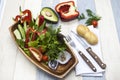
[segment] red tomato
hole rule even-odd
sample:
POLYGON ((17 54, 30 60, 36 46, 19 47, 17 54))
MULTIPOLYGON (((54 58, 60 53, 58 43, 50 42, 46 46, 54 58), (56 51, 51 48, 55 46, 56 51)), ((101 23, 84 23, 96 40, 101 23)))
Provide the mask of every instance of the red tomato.
POLYGON ((42 60, 44 61, 48 61, 48 56, 47 55, 43 55, 42 60))
POLYGON ((95 20, 94 21, 93 19, 92 24, 95 29, 98 25, 98 22, 95 20))

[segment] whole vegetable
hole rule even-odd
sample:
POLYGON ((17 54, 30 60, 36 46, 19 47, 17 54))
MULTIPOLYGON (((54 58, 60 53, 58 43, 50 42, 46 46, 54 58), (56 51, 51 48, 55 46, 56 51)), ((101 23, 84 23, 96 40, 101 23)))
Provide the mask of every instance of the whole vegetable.
POLYGON ((92 32, 89 30, 89 28, 83 25, 79 25, 77 28, 77 33, 86 40, 89 44, 94 45, 98 43, 98 39, 96 35, 92 32))

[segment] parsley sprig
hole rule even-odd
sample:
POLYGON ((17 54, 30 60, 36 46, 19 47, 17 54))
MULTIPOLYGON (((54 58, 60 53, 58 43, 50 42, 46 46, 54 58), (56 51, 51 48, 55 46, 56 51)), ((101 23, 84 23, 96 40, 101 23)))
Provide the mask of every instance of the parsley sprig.
MULTIPOLYGON (((98 21, 102 18, 101 17, 97 15, 89 9, 86 10, 86 11, 88 18, 85 23, 87 27, 88 26, 93 24, 92 23, 93 20, 98 21)), ((86 17, 82 12, 80 16, 78 16, 78 20, 82 20, 87 18, 86 17)))
POLYGON ((86 10, 88 17, 89 17, 85 23, 87 26, 91 25, 93 20, 98 21, 102 18, 101 17, 92 12, 90 9, 88 9, 86 10))

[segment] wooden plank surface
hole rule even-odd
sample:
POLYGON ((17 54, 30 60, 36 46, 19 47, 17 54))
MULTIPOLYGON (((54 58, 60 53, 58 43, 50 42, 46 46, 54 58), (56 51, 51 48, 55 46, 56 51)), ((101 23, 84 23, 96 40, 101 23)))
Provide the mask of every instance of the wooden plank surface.
POLYGON ((120 16, 120 9, 119 11, 120 5, 120 0, 110 0, 111 2, 111 4, 112 8, 115 21, 117 31, 119 40, 120 43, 120 19, 117 17, 120 16))
POLYGON ((103 46, 101 46, 103 54, 103 56, 104 60, 107 65, 106 73, 105 78, 106 76, 106 80, 119 80, 120 78, 119 76, 120 72, 119 68, 120 66, 120 46, 118 37, 117 32, 116 26, 114 18, 112 9, 110 0, 95 0, 96 7, 97 13, 98 13, 102 16, 102 20, 100 22, 100 29, 101 41, 101 45, 103 46))
POLYGON ((5 11, 4 9, 3 19, 0 26, 0 39, 1 37, 0 43, 1 47, 0 45, 0 52, 1 50, 0 55, 0 80, 29 80, 29 78, 31 78, 31 80, 35 80, 35 79, 34 75, 30 75, 33 74, 35 71, 36 67, 34 66, 32 67, 31 63, 27 62, 27 61, 23 55, 21 54, 20 53, 16 47, 16 46, 11 37, 9 31, 9 27, 13 24, 12 17, 13 17, 19 13, 19 9, 20 5, 22 8, 24 5, 24 0, 19 0, 21 1, 15 0, 7 0, 6 2, 5 11), (19 64, 20 61, 24 61, 22 62, 22 66, 21 64, 18 68, 16 65, 17 64, 19 64), (16 73, 19 69, 19 71, 22 70, 20 74, 16 73), (26 66, 30 66, 32 68, 27 68, 26 66), (22 72, 22 71, 26 71, 27 72, 22 72), (32 73, 29 72, 31 71, 32 73), (29 77, 25 77, 28 76, 29 76, 29 77))

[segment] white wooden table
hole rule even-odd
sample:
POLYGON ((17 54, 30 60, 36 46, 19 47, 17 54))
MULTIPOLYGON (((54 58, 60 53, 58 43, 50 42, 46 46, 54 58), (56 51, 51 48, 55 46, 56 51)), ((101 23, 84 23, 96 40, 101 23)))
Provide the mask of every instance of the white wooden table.
MULTIPOLYGON (((13 24, 12 17, 13 17, 19 13, 19 7, 20 5, 23 9, 25 6, 25 0, 3 0, 7 3, 5 5, 3 17, 1 22, 0 23, 0 63, 0 80, 58 80, 58 79, 51 76, 42 71, 35 66, 24 57, 16 47, 16 46, 11 37, 8 28, 13 24)), ((102 15, 102 19, 99 23, 100 28, 101 46, 102 51, 103 55, 104 61, 107 65, 107 67, 106 72, 104 77, 87 77, 75 76, 75 73, 73 69, 64 79, 60 79, 63 80, 105 80, 103 79, 110 80, 120 80, 119 73, 120 75, 120 69, 119 71, 120 65, 120 45, 117 32, 119 28, 118 26, 120 23, 117 22, 120 21, 120 19, 117 19, 117 17, 113 17, 117 15, 117 13, 114 9, 113 11, 112 8, 115 9, 115 6, 118 10, 119 9, 116 5, 117 0, 115 1, 116 0, 84 0, 83 6, 86 7, 85 3, 89 2, 91 6, 92 5, 95 5, 95 8, 93 8, 101 17, 102 15), (95 2, 91 4, 91 2, 89 1, 91 1, 95 2), (111 5, 112 3, 113 5, 113 6, 111 5), (117 24, 117 29, 116 27, 117 24)), ((120 11, 118 12, 119 14, 120 12, 120 11)), ((31 0, 26 0, 29 1, 31 0)), ((118 2, 120 2, 119 0, 118 2)), ((40 1, 41 3, 41 0, 40 1)), ((82 6, 82 3, 81 4, 82 6)))

